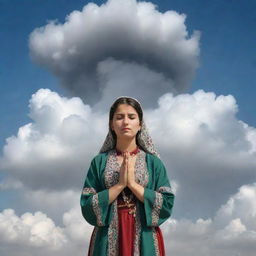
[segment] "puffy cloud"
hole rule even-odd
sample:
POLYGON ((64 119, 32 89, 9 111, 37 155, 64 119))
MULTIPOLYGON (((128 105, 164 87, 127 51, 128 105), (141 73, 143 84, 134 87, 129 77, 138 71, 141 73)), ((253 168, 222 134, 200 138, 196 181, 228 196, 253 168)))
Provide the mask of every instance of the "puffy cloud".
MULTIPOLYGON (((98 71, 101 77, 103 77, 102 83, 104 84, 102 91, 102 96, 100 100, 92 107, 94 111, 99 111, 105 108, 105 109, 113 102, 115 98, 120 97, 120 95, 128 95, 137 98, 141 102, 143 102, 143 106, 147 108, 151 108, 157 105, 158 96, 164 94, 169 86, 173 84, 171 80, 166 78, 162 73, 157 73, 151 70, 147 67, 140 65, 136 63, 127 63, 123 61, 117 61, 112 58, 103 61, 99 63, 98 67, 98 71), (158 91, 152 94, 152 89, 158 91)), ((177 91, 173 89, 173 91, 177 91)))
POLYGON ((181 220, 171 219, 167 221, 167 223, 163 224, 163 231, 165 238, 171 243, 166 243, 167 255, 187 256, 188 255, 206 256, 223 255, 221 256, 238 255, 254 256, 256 247, 255 245, 256 239, 255 214, 256 186, 256 183, 248 185, 243 185, 236 194, 232 195, 227 202, 223 204, 212 219, 202 219, 200 218, 193 222, 193 221, 186 219, 179 219, 181 220))
POLYGON ((198 216, 209 217, 218 209, 219 205, 224 203, 237 188, 255 179, 256 160, 255 141, 256 128, 250 127, 242 121, 237 119, 236 115, 238 107, 232 95, 223 95, 217 96, 211 92, 207 93, 202 90, 199 90, 192 94, 182 94, 174 97, 171 93, 164 94, 159 100, 159 107, 152 110, 146 110, 147 124, 153 136, 155 144, 159 145, 160 152, 170 173, 170 178, 174 178, 177 183, 178 187, 175 212, 179 216, 194 217, 198 216))
POLYGON ((1 169, 9 171, 15 177, 29 187, 35 190, 45 189, 54 190, 68 189, 73 187, 77 189, 77 184, 82 185, 82 180, 87 172, 88 164, 93 155, 97 153, 100 143, 106 134, 107 126, 106 116, 91 112, 90 106, 84 105, 80 98, 74 98, 68 99, 64 97, 60 97, 58 94, 47 89, 41 89, 35 94, 33 94, 29 104, 30 110, 29 115, 33 122, 20 127, 17 136, 12 136, 6 139, 7 143, 3 149, 4 156, 1 160, 1 169), (96 134, 96 137, 92 137, 91 134, 96 134))
POLYGON ((35 29, 30 36, 30 49, 33 60, 39 64, 46 67, 58 77, 62 85, 74 96, 78 96, 92 104, 94 104, 104 97, 111 90, 112 94, 111 100, 122 92, 134 96, 139 94, 142 89, 150 88, 145 95, 140 96, 146 106, 155 102, 159 96, 168 91, 181 92, 187 88, 198 65, 199 45, 199 33, 196 32, 189 36, 185 23, 186 16, 173 11, 169 11, 162 13, 150 2, 138 2, 134 0, 110 0, 100 6, 93 3, 86 4, 82 11, 74 11, 67 16, 64 24, 50 22, 43 27, 35 29), (148 73, 153 80, 147 78, 148 73))
POLYGON ((115 97, 122 95, 129 95, 139 99, 143 104, 147 126, 166 166, 176 192, 176 201, 172 218, 162 226, 165 236, 167 254, 181 256, 191 255, 204 256, 255 255, 255 216, 255 184, 245 185, 255 179, 256 130, 237 118, 238 105, 232 95, 220 96, 200 90, 192 94, 177 94, 183 92, 188 86, 197 66, 199 34, 188 35, 185 24, 185 16, 172 11, 160 13, 153 4, 131 0, 111 0, 100 6, 92 3, 85 6, 82 11, 75 11, 68 15, 64 24, 52 22, 41 28, 35 29, 30 36, 30 47, 32 58, 41 65, 46 67, 60 79, 62 85, 74 95, 82 98, 86 104, 78 97, 67 99, 47 89, 41 89, 32 96, 29 105, 31 122, 19 128, 17 135, 7 138, 0 161, 0 168, 7 172, 8 177, 2 179, 0 190, 15 189, 23 195, 22 202, 18 202, 17 206, 24 205, 25 213, 19 217, 11 208, 0 212, 0 254, 4 256, 53 255, 84 255, 88 246, 92 227, 83 220, 78 203, 80 190, 91 159, 98 151, 105 137, 107 130, 108 107, 115 97))
POLYGON ((219 223, 220 226, 232 219, 237 220, 233 223, 230 223, 230 228, 237 226, 243 229, 242 223, 251 229, 256 231, 256 225, 255 221, 256 217, 256 204, 255 206, 256 198, 256 184, 240 186, 238 193, 231 197, 226 204, 221 207, 217 213, 216 219, 219 223))
MULTIPOLYGON (((227 202, 221 206, 214 217, 206 219, 200 218, 194 221, 186 219, 178 219, 172 218, 166 221, 161 227, 164 235, 166 252, 167 255, 188 256, 208 256, 221 255, 225 256, 234 255, 240 255, 253 256, 255 253, 256 232, 255 223, 250 222, 255 218, 256 183, 241 186, 238 192, 230 197, 227 202)), ((28 212, 18 217, 12 209, 7 209, 0 213, 0 233, 1 237, 0 248, 1 255, 5 256, 10 255, 34 255, 35 251, 41 256, 43 253, 49 255, 69 255, 72 253, 79 256, 84 255, 87 251, 93 227, 86 223, 81 214, 80 207, 76 205, 62 215, 62 222, 57 226, 51 219, 41 212, 36 212, 32 214, 28 212), (15 246, 19 246, 18 252, 15 246)))
POLYGON ((35 212, 34 214, 27 212, 21 215, 20 217, 16 215, 13 209, 6 209, 2 212, 0 212, 0 236, 1 234, 0 249, 1 255, 5 256, 10 255, 17 256, 37 255, 42 256, 46 254, 50 256, 58 255, 69 256, 71 253, 80 256, 85 254, 88 248, 90 236, 93 227, 86 223, 82 218, 80 209, 77 207, 71 209, 63 214, 63 227, 58 226, 45 214, 39 211, 35 212))
POLYGON ((61 229, 55 226, 54 222, 41 212, 36 212, 34 215, 30 213, 25 213, 20 217, 16 216, 14 210, 10 209, 5 209, 0 215, 0 224, 1 242, 24 245, 34 247, 47 247, 53 249, 57 249, 61 248, 66 241, 67 241, 63 232, 61 229))
POLYGON ((24 207, 20 206, 19 208, 26 209, 30 211, 34 211, 39 210, 48 214, 56 223, 60 224, 60 217, 63 213, 68 211, 76 207, 79 201, 81 193, 81 189, 75 191, 71 189, 61 190, 60 191, 56 190, 52 191, 52 190, 43 189, 33 190, 27 188, 20 192, 22 193, 22 203, 24 207))
MULTIPOLYGON (((256 163, 255 158, 255 128, 249 126, 235 117, 238 109, 233 95, 220 96, 200 90, 192 94, 183 94, 176 96, 170 93, 163 95, 159 100, 157 109, 145 109, 145 119, 149 130, 165 164, 177 194, 174 214, 181 217, 194 218, 200 216, 204 218, 212 217, 212 215, 229 197, 239 187, 254 180, 256 163)), ((73 206, 75 202, 76 193, 82 188, 83 182, 92 157, 97 153, 106 135, 108 127, 107 121, 108 113, 94 112, 89 105, 84 105, 79 98, 68 99, 46 89, 41 89, 32 96, 29 106, 32 122, 20 128, 17 135, 6 139, 7 143, 4 147, 1 162, 1 168, 9 173, 13 183, 25 186, 24 196, 26 201, 31 197, 31 202, 42 210, 47 212, 47 207, 52 215, 58 198, 64 203, 66 197, 69 203, 60 208, 62 212, 73 206), (38 204, 38 197, 45 203, 38 204), (45 200, 48 193, 49 199, 45 200)), ((4 179, 1 186, 6 187, 4 179)))
POLYGON ((93 230, 93 226, 92 226, 85 221, 82 216, 80 206, 76 205, 68 211, 63 214, 63 223, 65 227, 65 232, 71 241, 72 241, 81 247, 81 249, 88 249, 91 236, 93 230))

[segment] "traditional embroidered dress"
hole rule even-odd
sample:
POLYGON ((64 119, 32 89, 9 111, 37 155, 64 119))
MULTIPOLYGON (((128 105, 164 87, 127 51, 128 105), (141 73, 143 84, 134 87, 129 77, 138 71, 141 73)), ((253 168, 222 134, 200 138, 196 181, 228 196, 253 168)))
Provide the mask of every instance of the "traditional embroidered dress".
MULTIPOLYGON (((144 201, 143 203, 133 195, 132 208, 122 207, 124 202, 121 194, 109 205, 109 188, 118 183, 120 167, 116 156, 115 141, 110 129, 98 155, 95 156, 91 162, 84 184, 80 200, 81 210, 86 221, 92 225, 95 226, 91 238, 88 256, 165 256, 163 237, 159 226, 171 216, 175 196, 172 190, 165 167, 157 151, 156 151, 151 138, 146 128, 144 120, 141 121, 141 129, 136 136, 136 142, 140 150, 137 154, 135 165, 135 181, 139 184, 144 187, 144 201)), ((127 188, 125 188, 126 195, 133 193, 127 188)))
POLYGON ((120 209, 117 204, 121 201, 120 197, 109 204, 109 188, 118 183, 120 166, 116 159, 116 150, 111 150, 105 153, 101 153, 94 157, 89 168, 83 189, 80 202, 83 216, 90 224, 95 226, 91 239, 89 251, 89 256, 117 256, 121 255, 126 256, 135 256, 139 255, 146 256, 159 256, 164 255, 164 248, 162 236, 159 226, 170 217, 172 210, 174 199, 174 195, 171 188, 165 167, 160 159, 155 155, 140 150, 137 156, 135 166, 135 181, 144 187, 144 203, 135 198, 136 212, 136 216, 131 215, 127 218, 127 209, 120 209), (135 235, 127 241, 125 238, 126 233, 124 229, 135 235), (126 254, 121 253, 126 248, 130 249, 132 244, 132 249, 126 254), (124 221, 125 215, 127 221, 124 221))

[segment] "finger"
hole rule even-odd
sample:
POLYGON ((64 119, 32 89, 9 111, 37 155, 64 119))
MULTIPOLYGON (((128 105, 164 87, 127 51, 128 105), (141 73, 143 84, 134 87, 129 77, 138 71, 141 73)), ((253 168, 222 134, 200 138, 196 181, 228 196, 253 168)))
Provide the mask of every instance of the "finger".
POLYGON ((129 156, 127 151, 126 153, 126 169, 128 172, 129 162, 129 156))
POLYGON ((125 171, 126 169, 127 161, 124 153, 123 158, 123 167, 125 171))
POLYGON ((123 156, 124 157, 123 159, 123 163, 126 167, 127 163, 127 158, 125 152, 123 156))
POLYGON ((128 160, 126 152, 124 156, 125 163, 127 163, 128 160))

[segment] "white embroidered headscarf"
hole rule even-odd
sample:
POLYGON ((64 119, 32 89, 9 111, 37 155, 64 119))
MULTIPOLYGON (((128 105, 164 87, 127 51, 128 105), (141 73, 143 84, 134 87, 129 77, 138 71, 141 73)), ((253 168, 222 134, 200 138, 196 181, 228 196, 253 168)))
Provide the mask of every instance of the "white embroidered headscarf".
MULTIPOLYGON (((155 149, 151 136, 150 136, 147 128, 146 127, 144 120, 142 120, 141 124, 141 128, 137 135, 137 140, 138 146, 144 150, 146 152, 148 152, 157 156, 160 158, 160 156, 156 149, 155 149)), ((99 153, 106 152, 110 150, 115 148, 115 141, 111 132, 109 128, 109 130, 108 133, 102 146, 99 153)), ((122 98, 130 98, 136 101, 139 105, 141 109, 142 109, 141 105, 137 99, 130 97, 126 96, 122 96, 118 98, 117 98, 115 102, 119 99, 122 98)))

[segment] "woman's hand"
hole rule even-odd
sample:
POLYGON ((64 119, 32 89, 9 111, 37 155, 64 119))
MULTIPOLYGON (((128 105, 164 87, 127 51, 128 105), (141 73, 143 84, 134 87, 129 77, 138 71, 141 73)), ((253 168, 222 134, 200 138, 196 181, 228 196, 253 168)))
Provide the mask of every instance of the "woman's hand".
POLYGON ((136 183, 135 180, 135 160, 136 158, 131 157, 129 153, 128 158, 128 163, 127 178, 127 185, 129 188, 136 183))
POLYGON ((127 181, 127 185, 132 192, 137 198, 138 199, 143 203, 144 203, 144 187, 136 182, 135 179, 135 160, 136 158, 129 155, 128 160, 128 164, 127 181))
POLYGON ((118 184, 122 186, 124 189, 127 185, 127 178, 128 174, 127 176, 128 170, 128 152, 125 152, 124 155, 123 161, 120 169, 119 176, 119 180, 118 184))

